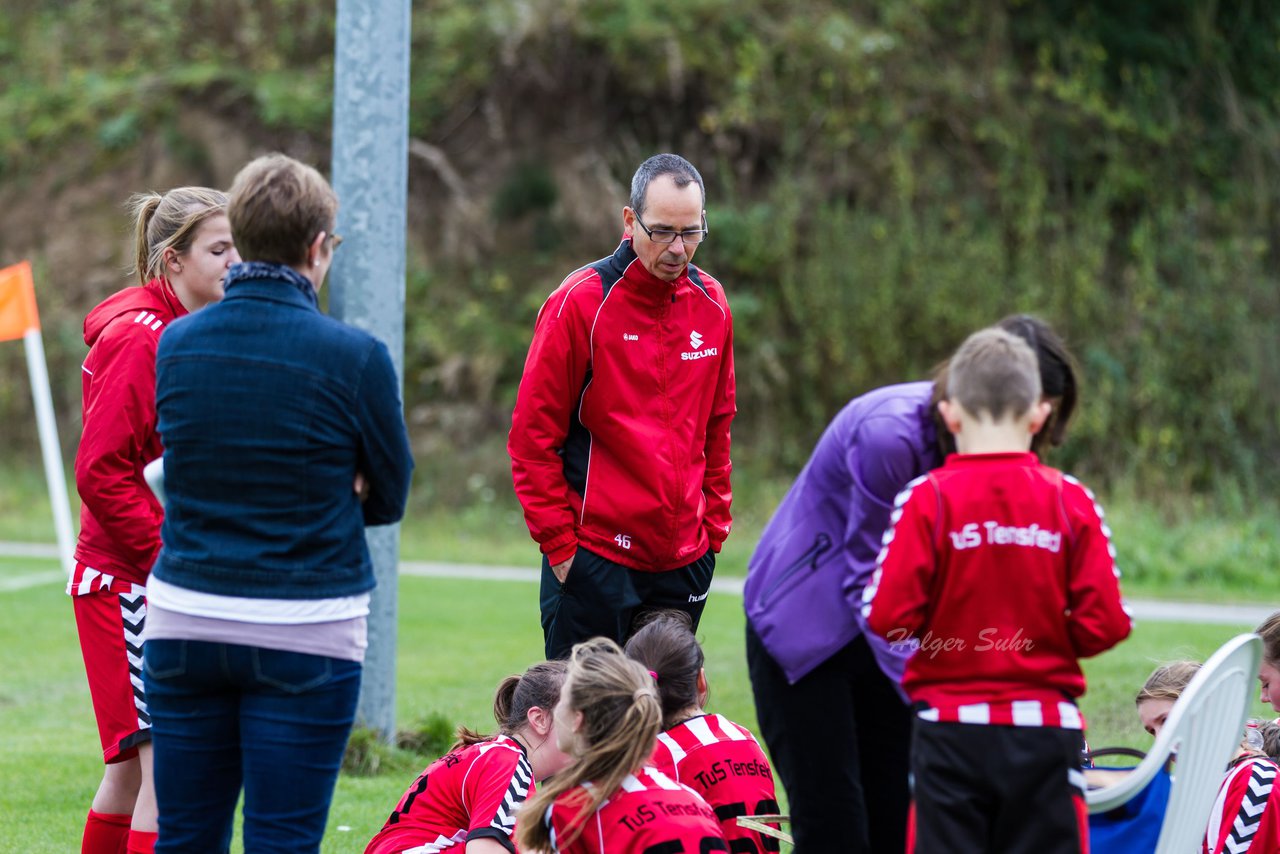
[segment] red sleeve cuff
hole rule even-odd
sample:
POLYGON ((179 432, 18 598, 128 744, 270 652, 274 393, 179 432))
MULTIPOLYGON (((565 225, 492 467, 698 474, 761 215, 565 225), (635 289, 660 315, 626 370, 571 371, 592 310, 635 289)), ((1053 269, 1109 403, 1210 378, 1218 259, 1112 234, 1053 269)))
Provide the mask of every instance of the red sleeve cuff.
POLYGON ((554 566, 567 560, 575 555, 578 547, 578 541, 575 539, 567 543, 557 546, 549 551, 545 552, 550 565, 554 566))

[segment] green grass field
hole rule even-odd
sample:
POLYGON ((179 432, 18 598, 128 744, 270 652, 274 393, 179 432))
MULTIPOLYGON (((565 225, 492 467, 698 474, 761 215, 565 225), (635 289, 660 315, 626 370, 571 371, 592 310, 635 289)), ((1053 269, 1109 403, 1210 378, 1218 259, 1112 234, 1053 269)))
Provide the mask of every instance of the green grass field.
MULTIPOLYGON (((1100 495, 1112 529, 1126 596, 1197 602, 1257 604, 1259 594, 1280 601, 1273 569, 1280 564, 1280 509, 1273 501, 1241 506, 1213 505, 1202 499, 1168 496, 1159 508, 1134 496, 1129 490, 1100 495)), ((405 559, 504 565, 537 566, 538 556, 508 483, 500 488, 485 486, 470 504, 453 506, 432 500, 425 482, 434 476, 467 481, 467 471, 449 463, 440 472, 421 470, 400 534, 405 559)), ((735 470, 734 530, 717 561, 717 575, 742 577, 761 532, 790 482, 754 474, 747 463, 735 470)), ((55 534, 42 472, 37 468, 0 465, 0 541, 54 543, 55 534)), ((73 483, 69 487, 74 518, 80 510, 73 483)))
MULTIPOLYGON (((9 650, 0 682, 0 814, 7 818, 5 850, 62 853, 77 850, 84 816, 101 773, 98 744, 69 601, 56 581, 18 589, 4 589, 8 580, 57 569, 51 561, 0 560, 0 645, 9 650)), ((535 586, 529 583, 407 578, 401 579, 397 685, 397 717, 400 728, 412 728, 435 716, 491 731, 491 694, 499 679, 540 658, 541 644, 535 586)), ((1251 625, 1210 626, 1150 623, 1140 625, 1131 640, 1086 665, 1091 688, 1082 705, 1091 726, 1090 743, 1097 745, 1149 743, 1133 715, 1132 693, 1156 663, 1178 657, 1204 658, 1226 639, 1251 625)), ((377 775, 342 777, 338 783, 323 851, 360 852, 428 757, 394 751, 377 775)), ((738 597, 712 594, 700 631, 707 654, 712 708, 752 728, 755 721, 743 650, 743 617, 738 597)), ((1255 702, 1255 714, 1267 713, 1255 702)))

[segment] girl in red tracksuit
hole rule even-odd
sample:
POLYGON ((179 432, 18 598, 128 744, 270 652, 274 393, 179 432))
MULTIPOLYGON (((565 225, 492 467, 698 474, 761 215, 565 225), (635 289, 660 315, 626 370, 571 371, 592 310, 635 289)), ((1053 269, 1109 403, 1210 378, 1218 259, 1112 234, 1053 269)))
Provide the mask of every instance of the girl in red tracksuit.
POLYGON ((510 676, 499 685, 494 702, 494 715, 501 728, 496 736, 482 736, 461 727, 458 742, 445 756, 428 766, 403 796, 380 832, 369 842, 364 854, 398 854, 405 851, 420 854, 450 850, 496 854, 515 852, 512 840, 518 810, 533 791, 536 782, 560 771, 570 761, 557 744, 553 718, 567 667, 563 661, 550 661, 531 666, 522 676, 510 676))
POLYGON ((108 297, 85 317, 84 338, 90 349, 82 367, 83 429, 75 466, 77 488, 82 501, 81 528, 75 554, 76 564, 69 586, 106 768, 87 818, 82 847, 85 854, 150 851, 155 839, 156 814, 150 769, 150 725, 142 683, 142 632, 145 615, 145 583, 160 544, 161 507, 143 479, 143 466, 162 454, 155 409, 155 361, 158 338, 171 321, 222 297, 222 276, 238 259, 225 212, 226 196, 217 190, 187 186, 160 194, 139 194, 130 203, 135 222, 136 268, 140 283, 108 297))
POLYGON ((559 745, 575 760, 526 803, 517 821, 517 841, 522 851, 567 854, 622 854, 648 852, 726 852, 730 850, 714 811, 697 793, 648 764, 662 720, 661 705, 653 679, 642 665, 626 656, 614 641, 599 637, 573 646, 568 673, 555 714, 559 745))
POLYGON ((703 710, 708 694, 703 652, 691 628, 689 616, 676 610, 659 612, 627 641, 625 652, 648 669, 656 681, 665 719, 652 758, 653 765, 673 780, 693 788, 715 810, 726 838, 734 845, 733 850, 751 853, 780 850, 777 839, 737 825, 738 816, 775 814, 779 811, 771 766, 751 732, 719 714, 708 714, 703 710))

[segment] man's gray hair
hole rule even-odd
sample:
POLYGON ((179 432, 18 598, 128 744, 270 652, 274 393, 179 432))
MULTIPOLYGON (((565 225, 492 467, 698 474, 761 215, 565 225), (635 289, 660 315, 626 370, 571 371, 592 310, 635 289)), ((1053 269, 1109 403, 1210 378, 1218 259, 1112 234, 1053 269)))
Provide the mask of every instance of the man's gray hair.
POLYGON ((651 157, 642 163, 633 176, 631 184, 630 207, 638 214, 643 214, 648 187, 653 180, 664 175, 671 175, 678 189, 682 189, 692 183, 696 183, 701 193, 704 207, 706 198, 705 186, 699 172, 690 162, 676 154, 662 153, 651 157))

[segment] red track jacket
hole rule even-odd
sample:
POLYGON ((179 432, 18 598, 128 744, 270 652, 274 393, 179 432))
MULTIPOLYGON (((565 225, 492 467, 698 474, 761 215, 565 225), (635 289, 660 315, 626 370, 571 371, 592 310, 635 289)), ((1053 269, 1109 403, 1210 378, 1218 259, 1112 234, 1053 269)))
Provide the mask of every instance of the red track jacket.
POLYGON ((892 643, 917 638, 921 646, 908 661, 903 685, 911 699, 941 713, 940 720, 1081 728, 1075 711, 1058 703, 1084 694, 1085 681, 1077 660, 1104 652, 1129 634, 1132 622, 1122 603, 1109 535, 1092 494, 1075 480, 1039 462, 1033 453, 950 455, 942 467, 912 482, 898 498, 874 580, 864 593, 869 627, 892 643))
POLYGON ((145 465, 164 452, 156 428, 155 382, 157 342, 167 323, 187 313, 174 294, 156 279, 143 286, 126 288, 103 301, 89 313, 84 324, 84 339, 91 349, 82 366, 83 408, 83 431, 75 462, 76 485, 82 501, 81 528, 75 555, 77 562, 121 579, 144 585, 160 546, 159 530, 164 513, 141 474, 145 465))
POLYGON ((1274 785, 1280 772, 1275 762, 1259 756, 1237 758, 1233 761, 1221 786, 1212 811, 1205 839, 1202 844, 1202 854, 1235 854, 1239 852, 1258 854, 1280 851, 1280 786, 1274 785))
POLYGON ((710 547, 717 551, 730 530, 730 423, 736 411, 732 342, 732 319, 722 285, 692 264, 674 283, 653 277, 639 261, 626 238, 613 255, 568 275, 540 310, 518 393, 508 445, 515 488, 532 535, 553 565, 571 557, 579 544, 621 565, 644 571, 666 571, 692 563, 710 547))

